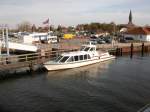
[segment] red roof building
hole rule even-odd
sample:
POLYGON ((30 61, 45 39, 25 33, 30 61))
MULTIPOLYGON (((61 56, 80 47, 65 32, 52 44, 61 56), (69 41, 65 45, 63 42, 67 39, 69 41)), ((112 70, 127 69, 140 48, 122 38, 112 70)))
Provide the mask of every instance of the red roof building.
POLYGON ((141 35, 149 35, 150 33, 150 28, 144 27, 136 27, 131 29, 130 29, 125 33, 128 34, 141 35))
POLYGON ((136 28, 129 29, 124 35, 125 38, 129 38, 135 40, 146 41, 150 41, 150 27, 134 27, 136 28))

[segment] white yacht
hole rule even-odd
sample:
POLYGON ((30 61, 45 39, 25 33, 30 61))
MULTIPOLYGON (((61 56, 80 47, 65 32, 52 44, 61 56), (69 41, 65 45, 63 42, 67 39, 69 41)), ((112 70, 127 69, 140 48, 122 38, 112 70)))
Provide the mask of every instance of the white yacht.
POLYGON ((88 65, 108 60, 113 59, 116 57, 112 55, 111 55, 107 52, 101 51, 97 51, 96 49, 96 45, 89 44, 87 45, 83 45, 81 48, 81 50, 67 53, 63 53, 59 56, 56 59, 56 60, 46 62, 45 64, 44 62, 44 66, 45 66, 47 70, 51 71, 56 70, 66 69, 79 67, 88 65))

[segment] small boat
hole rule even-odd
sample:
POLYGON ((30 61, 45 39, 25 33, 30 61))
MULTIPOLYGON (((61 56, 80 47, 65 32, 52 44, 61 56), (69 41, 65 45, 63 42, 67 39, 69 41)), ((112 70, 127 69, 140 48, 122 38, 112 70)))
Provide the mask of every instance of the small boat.
POLYGON ((142 108, 138 111, 136 112, 150 112, 150 104, 148 104, 142 108))
POLYGON ((45 63, 44 64, 44 65, 48 71, 50 71, 66 69, 74 68, 88 65, 104 61, 108 60, 113 59, 116 57, 112 55, 111 55, 106 51, 97 51, 96 49, 96 45, 88 44, 84 44, 86 45, 82 45, 81 49, 78 51, 63 53, 54 60, 53 61, 49 61, 45 63))

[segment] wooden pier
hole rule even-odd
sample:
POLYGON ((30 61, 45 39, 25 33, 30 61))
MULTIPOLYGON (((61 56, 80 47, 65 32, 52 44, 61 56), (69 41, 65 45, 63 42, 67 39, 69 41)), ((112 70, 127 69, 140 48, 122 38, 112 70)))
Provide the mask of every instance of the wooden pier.
POLYGON ((109 51, 111 54, 118 56, 122 56, 124 54, 129 54, 131 58, 133 57, 134 53, 141 53, 141 56, 144 56, 145 53, 149 53, 150 51, 150 43, 129 43, 125 46, 120 46, 122 45, 118 46, 114 47, 115 48, 110 48, 109 51))
MULTIPOLYGON (((130 54, 131 56, 131 58, 134 54, 135 53, 141 53, 142 56, 145 54, 143 53, 150 52, 150 42, 141 42, 125 43, 120 43, 116 42, 115 44, 97 44, 97 49, 107 50, 112 54, 117 56, 121 56, 125 54, 130 54)), ((81 45, 88 41, 90 40, 86 39, 82 38, 84 39, 80 39, 64 40, 60 42, 62 43, 59 43, 59 49, 63 49, 67 50, 72 49, 78 49, 82 46, 81 45)))
MULTIPOLYGON (((63 52, 67 52, 72 51, 79 50, 80 46, 84 43, 83 42, 78 45, 76 45, 77 41, 75 44, 71 44, 70 41, 66 40, 70 43, 68 43, 64 41, 63 43, 59 43, 58 47, 54 48, 53 50, 49 50, 49 47, 48 49, 42 48, 41 49, 38 53, 33 53, 20 55, 4 56, 5 57, 1 56, 0 59, 0 71, 5 71, 10 70, 8 71, 20 69, 22 68, 26 68, 29 70, 34 71, 34 70, 36 67, 41 65, 42 67, 43 63, 44 63, 54 58, 59 54, 63 52)), ((146 53, 150 52, 150 43, 118 43, 113 46, 111 45, 113 44, 103 44, 97 45, 97 47, 98 49, 107 50, 112 54, 117 56, 121 56, 125 54, 130 54, 131 59, 133 57, 134 53, 140 52, 142 57, 143 55, 144 57, 144 53, 146 53)))
POLYGON ((44 65, 42 64, 54 58, 56 58, 57 55, 63 52, 67 52, 72 51, 74 50, 58 50, 56 51, 47 51, 36 53, 26 54, 20 55, 8 56, 4 56, 0 57, 0 71, 15 70, 23 68, 27 68, 28 70, 33 71, 35 70, 37 66, 44 65))

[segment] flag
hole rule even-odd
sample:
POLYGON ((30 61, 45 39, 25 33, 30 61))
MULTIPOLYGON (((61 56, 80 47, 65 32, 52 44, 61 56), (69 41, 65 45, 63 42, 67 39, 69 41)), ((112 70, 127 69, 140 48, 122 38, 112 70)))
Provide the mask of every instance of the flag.
POLYGON ((49 24, 49 18, 42 23, 44 24, 49 24))

